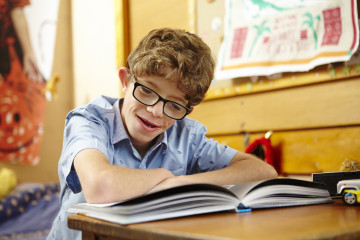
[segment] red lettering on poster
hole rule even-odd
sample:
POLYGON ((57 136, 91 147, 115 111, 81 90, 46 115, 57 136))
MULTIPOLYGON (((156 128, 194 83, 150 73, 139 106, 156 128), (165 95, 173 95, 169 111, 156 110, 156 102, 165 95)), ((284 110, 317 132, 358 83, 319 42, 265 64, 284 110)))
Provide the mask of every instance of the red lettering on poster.
POLYGON ((342 30, 341 14, 340 7, 336 7, 338 8, 327 9, 323 11, 323 16, 325 29, 325 33, 322 40, 322 46, 327 45, 337 45, 339 42, 341 36, 342 30))
POLYGON ((248 28, 246 27, 241 28, 235 29, 234 33, 234 37, 231 52, 231 59, 236 58, 241 58, 242 56, 246 38, 248 28))
POLYGON ((276 18, 275 21, 274 26, 274 30, 282 30, 293 29, 295 25, 296 27, 297 25, 298 20, 296 15, 288 15, 280 18, 276 18))
POLYGON ((305 29, 306 30, 301 30, 300 36, 301 40, 306 40, 307 38, 307 30, 305 29))

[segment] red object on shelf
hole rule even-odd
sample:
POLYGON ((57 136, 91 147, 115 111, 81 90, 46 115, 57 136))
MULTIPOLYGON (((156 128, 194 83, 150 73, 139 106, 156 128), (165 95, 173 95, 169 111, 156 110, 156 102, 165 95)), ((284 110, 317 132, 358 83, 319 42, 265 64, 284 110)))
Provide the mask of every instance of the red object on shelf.
POLYGON ((278 171, 280 171, 280 168, 279 163, 275 163, 275 150, 272 144, 271 145, 270 137, 272 133, 272 131, 270 131, 265 134, 265 136, 257 139, 247 146, 245 150, 245 153, 247 153, 255 155, 266 162, 267 163, 271 165, 278 171))

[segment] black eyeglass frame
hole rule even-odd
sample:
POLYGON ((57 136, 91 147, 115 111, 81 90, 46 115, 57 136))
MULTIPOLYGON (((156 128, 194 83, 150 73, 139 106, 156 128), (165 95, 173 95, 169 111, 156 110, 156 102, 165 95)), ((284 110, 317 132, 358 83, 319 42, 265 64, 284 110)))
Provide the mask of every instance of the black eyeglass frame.
POLYGON ((162 97, 156 92, 150 88, 138 82, 134 76, 134 87, 133 92, 132 94, 135 99, 141 103, 147 106, 152 106, 156 105, 159 101, 162 101, 164 103, 163 106, 163 113, 168 117, 172 119, 179 120, 183 119, 183 118, 191 112, 191 109, 185 106, 174 101, 169 100, 165 99, 162 97), (158 100, 153 104, 147 104, 139 100, 135 95, 135 91, 138 86, 145 88, 154 93, 158 96, 158 100), (165 106, 167 102, 172 103, 173 103, 182 107, 186 110, 186 112, 183 117, 179 118, 175 118, 170 116, 165 113, 165 106))

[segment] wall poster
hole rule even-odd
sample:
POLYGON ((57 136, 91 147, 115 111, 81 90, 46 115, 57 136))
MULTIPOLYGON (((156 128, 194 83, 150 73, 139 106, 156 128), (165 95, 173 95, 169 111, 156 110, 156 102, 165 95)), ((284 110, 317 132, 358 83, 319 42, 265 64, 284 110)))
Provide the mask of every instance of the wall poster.
POLYGON ((335 62, 347 62, 358 48, 359 36, 356 0, 278 0, 257 1, 259 0, 226 0, 225 35, 218 58, 218 62, 215 79, 221 79, 252 76, 265 76, 282 72, 288 72, 307 71, 319 65, 335 62))
POLYGON ((35 165, 39 162, 44 120, 46 101, 44 94, 44 90, 47 82, 51 76, 58 9, 59 0, 14 0, 0 0, 0 113, 0 161, 12 163, 21 163, 35 165))

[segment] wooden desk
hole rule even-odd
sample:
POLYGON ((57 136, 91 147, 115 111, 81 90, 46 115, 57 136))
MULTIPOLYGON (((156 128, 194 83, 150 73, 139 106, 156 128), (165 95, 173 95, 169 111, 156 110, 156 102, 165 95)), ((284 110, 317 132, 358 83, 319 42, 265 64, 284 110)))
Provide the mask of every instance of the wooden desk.
POLYGON ((143 223, 124 226, 95 219, 81 215, 71 215, 68 219, 68 226, 73 229, 81 230, 83 234, 83 239, 91 240, 128 239, 152 239, 156 240, 197 239, 254 239, 258 240, 263 239, 273 240, 292 239, 335 239, 339 240, 354 239, 360 239, 360 206, 346 206, 340 200, 336 200, 335 203, 330 204, 296 207, 261 210, 257 210, 247 213, 220 213, 188 217, 143 223))

